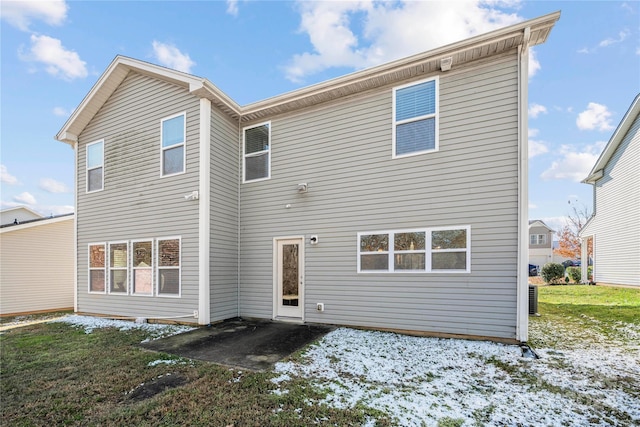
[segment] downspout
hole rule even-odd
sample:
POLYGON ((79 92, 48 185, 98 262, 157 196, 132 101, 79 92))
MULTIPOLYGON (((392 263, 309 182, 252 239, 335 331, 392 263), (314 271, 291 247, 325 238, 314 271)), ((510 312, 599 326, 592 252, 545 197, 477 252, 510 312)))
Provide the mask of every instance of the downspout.
POLYGON ((240 317, 240 312, 241 308, 240 303, 240 293, 241 291, 240 286, 241 252, 241 194, 242 172, 242 146, 241 115, 238 115, 238 153, 237 166, 238 164, 237 191, 237 316, 240 317))
POLYGON ((72 146, 74 153, 74 189, 75 187, 74 196, 74 243, 73 247, 74 253, 74 313, 78 312, 78 236, 78 212, 77 208, 78 204, 78 163, 79 159, 78 148, 78 143, 76 140, 72 146))
POLYGON ((519 105, 518 112, 519 131, 518 136, 519 157, 518 162, 518 247, 517 284, 516 339, 522 342, 526 342, 528 338, 528 207, 528 79, 529 55, 530 27, 526 27, 524 31, 522 44, 518 48, 518 101, 519 105))
POLYGON ((211 150, 211 101, 205 98, 200 98, 199 135, 199 231, 199 287, 198 310, 198 324, 205 325, 210 323, 211 315, 210 310, 211 304, 210 273, 211 263, 210 256, 211 234, 211 220, 210 207, 211 196, 210 192, 211 186, 211 160, 210 156, 211 150))

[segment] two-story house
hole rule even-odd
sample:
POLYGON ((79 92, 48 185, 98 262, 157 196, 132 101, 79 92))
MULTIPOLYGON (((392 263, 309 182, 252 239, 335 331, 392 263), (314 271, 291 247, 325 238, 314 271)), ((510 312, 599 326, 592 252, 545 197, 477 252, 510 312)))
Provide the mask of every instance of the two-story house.
POLYGON ((547 224, 540 220, 531 220, 529 223, 529 263, 541 267, 550 262, 554 262, 553 245, 553 238, 554 230, 550 228, 547 224))
MULTIPOLYGON (((583 182, 594 186, 594 213, 580 232, 582 240, 582 260, 588 259, 587 249, 589 239, 593 244, 593 281, 598 283, 636 286, 640 286, 640 95, 637 95, 620 123, 587 177, 583 182)), ((582 261, 582 277, 587 277, 587 263, 582 261)))
POLYGON ((76 151, 77 231, 77 312, 176 320, 205 324, 237 316, 410 331, 449 336, 477 336, 511 341, 527 339, 528 293, 527 95, 529 47, 545 42, 560 13, 555 13, 429 51, 241 107, 208 80, 118 55, 56 136, 76 151))

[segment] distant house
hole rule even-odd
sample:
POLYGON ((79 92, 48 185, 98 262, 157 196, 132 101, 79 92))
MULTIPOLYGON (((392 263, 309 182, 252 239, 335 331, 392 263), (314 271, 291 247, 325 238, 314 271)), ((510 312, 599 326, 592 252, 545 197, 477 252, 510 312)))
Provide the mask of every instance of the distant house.
POLYGON ((529 220, 529 263, 541 267, 547 263, 553 262, 553 238, 554 230, 552 229, 541 220, 529 220))
POLYGON ((36 212, 25 206, 20 206, 6 209, 0 211, 0 225, 17 224, 27 221, 44 218, 44 216, 36 212))
MULTIPOLYGON (((580 233, 583 240, 582 251, 582 260, 587 259, 586 250, 586 241, 593 239, 593 281, 599 283, 640 286, 640 98, 640 93, 635 99, 584 182, 594 186, 594 213, 580 233)), ((587 263, 582 262, 582 276, 586 277, 587 263)))
MULTIPOLYGON (((11 222, 0 227, 0 316, 71 309, 74 307, 74 271, 75 267, 74 246, 74 215, 70 214, 55 217, 45 218, 25 219, 16 225, 11 222)), ((6 218, 10 218, 18 214, 14 209, 6 218)))
POLYGON ((527 103, 529 47, 545 42, 560 15, 555 13, 241 107, 209 80, 118 55, 56 136, 73 147, 76 153, 77 229, 77 307, 80 312, 120 316, 172 319, 204 325, 236 316, 298 322, 312 322, 400 330, 451 336, 489 337, 511 341, 528 339, 527 103))

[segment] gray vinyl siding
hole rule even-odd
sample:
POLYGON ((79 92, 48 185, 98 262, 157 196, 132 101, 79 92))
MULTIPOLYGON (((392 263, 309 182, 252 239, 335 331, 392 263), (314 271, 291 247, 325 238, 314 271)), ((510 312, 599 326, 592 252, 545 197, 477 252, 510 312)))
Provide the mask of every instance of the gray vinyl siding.
POLYGON ((605 167, 603 178, 597 181, 595 192, 595 216, 588 233, 595 235, 595 244, 594 281, 601 283, 631 285, 640 286, 640 116, 638 116, 605 167))
MULTIPOLYGON (((131 72, 94 117, 79 137, 77 186, 78 192, 77 208, 78 310, 82 312, 137 317, 177 317, 186 322, 194 322, 193 311, 198 309, 198 202, 185 200, 184 195, 198 189, 199 101, 184 88, 131 72), (148 296, 88 294, 87 255, 89 243, 152 239, 181 236, 181 298, 148 296), (177 175, 160 177, 160 139, 161 119, 186 111, 186 173, 177 175), (85 181, 86 144, 104 138, 104 190, 87 194, 85 181)), ((154 245, 154 264, 157 249, 154 245)))
POLYGON ((210 278, 210 299, 211 321, 222 320, 238 316, 238 199, 239 171, 238 130, 238 123, 233 121, 213 107, 211 121, 211 207, 210 278))
POLYGON ((440 75, 440 136, 438 152, 392 160, 392 87, 284 117, 272 117, 271 180, 241 184, 241 316, 271 318, 273 314, 273 238, 305 235, 305 321, 360 326, 509 338, 516 337, 516 279, 518 220, 517 190, 518 140, 518 92, 517 57, 514 53, 440 75), (357 232, 471 225, 471 274, 406 273, 357 274, 357 232), (297 183, 308 182, 308 193, 296 192, 297 183), (311 247, 307 240, 311 234, 318 234, 319 244, 311 247), (325 312, 314 310, 317 302, 325 303, 325 312))

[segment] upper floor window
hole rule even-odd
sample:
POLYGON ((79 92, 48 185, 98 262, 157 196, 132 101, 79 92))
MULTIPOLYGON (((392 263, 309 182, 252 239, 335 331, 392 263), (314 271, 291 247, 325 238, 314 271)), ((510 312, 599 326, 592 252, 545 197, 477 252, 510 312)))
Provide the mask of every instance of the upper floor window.
POLYGON ((265 123, 245 128, 243 134, 243 159, 244 165, 243 169, 244 173, 243 178, 243 182, 261 180, 270 178, 270 151, 271 123, 265 123))
POLYGON ((103 140, 87 144, 86 149, 86 186, 87 192, 99 191, 103 189, 104 175, 104 142, 103 140))
POLYGON ((393 89, 393 158, 430 152, 438 150, 438 77, 393 89))
POLYGON ((182 113, 177 115, 162 119, 161 124, 161 175, 163 176, 181 173, 185 172, 185 167, 186 113, 182 113))
POLYGON ((531 234, 530 237, 530 244, 533 245, 541 245, 546 244, 546 237, 548 237, 544 234, 531 234))
POLYGON ((416 230, 366 233, 358 233, 358 272, 446 272, 465 273, 470 272, 470 226, 465 226, 455 227, 431 228, 416 230))

